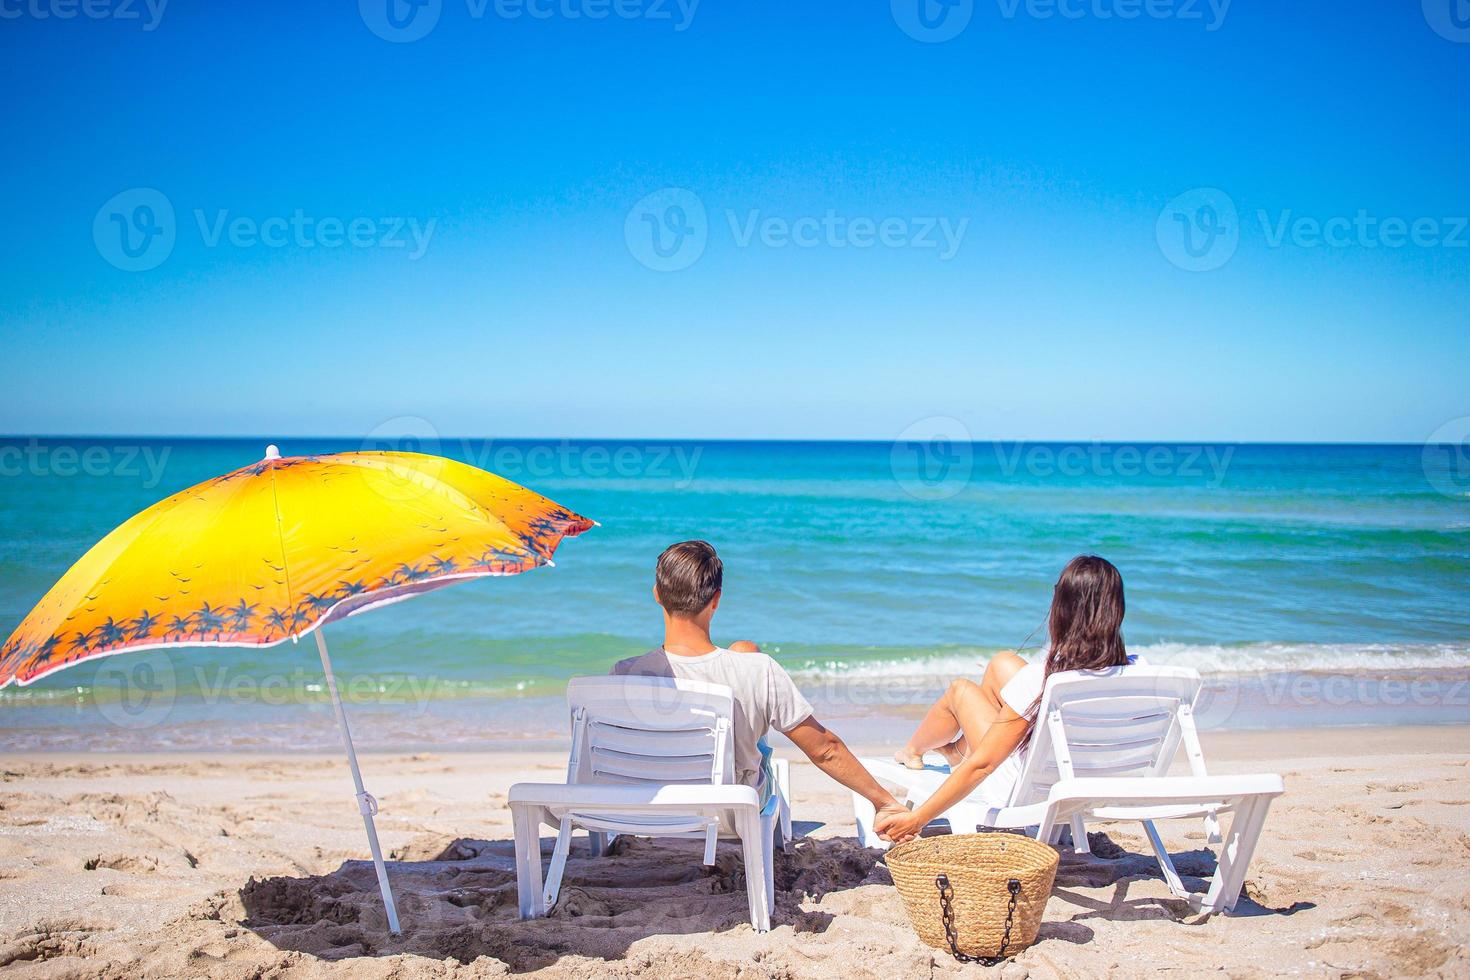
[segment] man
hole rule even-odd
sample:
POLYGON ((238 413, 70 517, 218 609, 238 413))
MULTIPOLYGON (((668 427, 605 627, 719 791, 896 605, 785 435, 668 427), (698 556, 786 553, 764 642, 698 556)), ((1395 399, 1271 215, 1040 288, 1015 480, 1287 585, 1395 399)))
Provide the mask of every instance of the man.
POLYGON ((733 728, 736 775, 739 782, 757 788, 763 803, 773 789, 768 750, 762 740, 771 727, 783 733, 824 773, 874 804, 880 818, 906 810, 864 769, 842 740, 816 720, 811 706, 782 667, 748 641, 739 641, 730 648, 718 647, 710 638, 710 624, 721 598, 723 566, 712 545, 695 540, 671 545, 657 559, 653 595, 664 611, 664 645, 648 653, 619 662, 612 671, 616 675, 671 677, 724 685, 732 689, 736 706, 733 728))

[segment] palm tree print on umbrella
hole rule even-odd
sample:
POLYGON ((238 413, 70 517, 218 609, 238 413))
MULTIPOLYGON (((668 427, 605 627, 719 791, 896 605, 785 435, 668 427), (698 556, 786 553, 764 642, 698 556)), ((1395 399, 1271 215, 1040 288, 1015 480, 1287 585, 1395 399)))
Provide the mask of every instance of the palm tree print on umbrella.
POLYGON ((128 623, 129 639, 134 640, 140 640, 148 637, 159 621, 159 617, 150 613, 145 609, 136 617, 128 623))
POLYGON ((361 580, 350 581, 342 580, 338 580, 341 587, 340 594, 345 598, 361 594, 369 590, 366 583, 361 580))
POLYGON ((256 606, 249 604, 242 598, 236 605, 227 609, 229 629, 233 632, 243 632, 248 629, 250 621, 254 616, 256 606))
POLYGON ((55 651, 61 642, 61 636, 53 634, 46 638, 43 642, 38 645, 35 652, 40 657, 44 659, 48 659, 52 657, 55 651))
POLYGON ((96 649, 107 649, 117 645, 127 639, 127 634, 123 624, 116 622, 110 615, 106 621, 97 628, 96 649))
POLYGON ((195 634, 201 638, 206 635, 213 634, 217 640, 224 629, 225 622, 224 611, 222 607, 213 607, 206 601, 194 612, 195 634))
POLYGON ((521 570, 529 564, 533 564, 534 560, 531 556, 518 552, 495 548, 484 551, 473 563, 473 567, 480 568, 495 574, 504 574, 521 570))
POLYGON ((429 558, 428 567, 429 574, 436 575, 445 575, 453 573, 458 567, 456 562, 451 558, 442 558, 436 555, 429 558))
POLYGON ((292 615, 290 610, 273 607, 267 612, 264 618, 265 623, 271 634, 279 633, 285 635, 289 630, 288 618, 292 615))
POLYGON ((429 573, 415 563, 401 563, 390 575, 388 581, 393 584, 402 584, 419 582, 429 577, 429 573))

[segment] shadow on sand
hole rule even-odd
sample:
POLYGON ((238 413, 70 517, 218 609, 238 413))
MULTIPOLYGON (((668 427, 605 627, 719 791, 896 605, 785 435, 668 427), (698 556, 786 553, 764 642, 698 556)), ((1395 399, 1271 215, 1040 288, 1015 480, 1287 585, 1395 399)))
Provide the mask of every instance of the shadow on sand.
MULTIPOLYGON (((1159 919, 1199 923, 1211 917, 1199 915, 1186 900, 1151 895, 1129 898, 1130 884, 1141 881, 1162 882, 1159 865, 1152 854, 1129 852, 1102 832, 1091 832, 1087 835, 1092 855, 1075 855, 1068 844, 1063 849, 1053 894, 1083 909, 1064 925, 1075 927, 1088 918, 1103 918, 1116 921, 1159 919), (1111 886, 1113 891, 1104 898, 1098 897, 1097 892, 1111 886), (1093 894, 1080 893, 1079 888, 1093 889, 1093 894)), ((1213 852, 1203 848, 1182 852, 1170 851, 1184 886, 1197 894, 1206 891, 1216 870, 1218 856, 1213 852)), ((1268 907, 1254 900, 1248 883, 1231 916, 1290 915, 1316 906, 1308 902, 1296 902, 1281 908, 1268 907)))
MULTIPOLYGON (((742 868, 737 846, 721 843, 714 866, 701 865, 699 842, 620 839, 607 859, 590 859, 584 841, 575 842, 559 900, 549 918, 519 921, 512 842, 460 838, 445 845, 442 838, 433 843, 412 844, 394 853, 389 868, 404 930, 399 937, 389 936, 371 863, 353 861, 325 875, 252 879, 238 891, 243 910, 240 923, 281 950, 300 951, 329 961, 397 954, 471 962, 485 955, 504 962, 514 974, 545 968, 568 954, 612 961, 623 959, 632 943, 651 935, 701 934, 749 927, 742 868)), ((1037 940, 1083 944, 1095 938, 1087 919, 1200 921, 1186 901, 1154 895, 1129 897, 1130 884, 1161 879, 1152 855, 1127 852, 1104 833, 1089 834, 1093 855, 1077 856, 1064 846, 1054 894, 1079 911, 1051 909, 1037 940)), ((772 928, 824 933, 833 919, 829 912, 802 910, 802 900, 865 885, 891 883, 880 852, 859 847, 852 838, 800 839, 790 854, 776 854, 777 903, 772 928)), ((1204 849, 1175 854, 1176 865, 1187 886, 1202 891, 1215 869, 1215 854, 1204 849)), ((1274 909, 1253 899, 1248 888, 1234 915, 1290 915, 1313 906, 1305 901, 1274 909)), ((543 857, 549 856, 550 839, 543 839, 543 857)))
MULTIPOLYGON (((738 845, 721 843, 714 866, 701 865, 699 842, 619 839, 610 858, 589 859, 584 842, 575 842, 558 902, 548 919, 518 920, 513 842, 458 839, 436 850, 408 847, 394 853, 389 870, 404 932, 398 937, 389 936, 371 863, 353 861, 326 875, 250 880, 239 892, 246 927, 281 949, 305 952, 328 961, 404 953, 467 963, 486 955, 505 962, 514 973, 547 967, 566 954, 619 961, 633 942, 650 935, 691 934, 750 927, 738 845)), ((799 840, 791 854, 776 853, 777 902, 772 926, 822 933, 832 920, 829 913, 800 909, 804 897, 818 898, 835 890, 890 881, 878 852, 859 848, 853 839, 799 840)), ((543 839, 543 857, 549 857, 550 839, 543 839)))

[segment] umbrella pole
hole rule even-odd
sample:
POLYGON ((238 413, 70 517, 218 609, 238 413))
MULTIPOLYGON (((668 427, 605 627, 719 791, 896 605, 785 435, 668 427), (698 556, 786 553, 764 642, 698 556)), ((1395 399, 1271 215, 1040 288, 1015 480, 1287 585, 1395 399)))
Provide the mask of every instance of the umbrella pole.
POLYGON ((318 628, 314 634, 347 756, 354 782, 359 810, 362 816, 391 933, 397 936, 400 932, 400 925, 373 818, 377 810, 377 802, 364 788, 348 723, 338 691, 322 629, 318 628))

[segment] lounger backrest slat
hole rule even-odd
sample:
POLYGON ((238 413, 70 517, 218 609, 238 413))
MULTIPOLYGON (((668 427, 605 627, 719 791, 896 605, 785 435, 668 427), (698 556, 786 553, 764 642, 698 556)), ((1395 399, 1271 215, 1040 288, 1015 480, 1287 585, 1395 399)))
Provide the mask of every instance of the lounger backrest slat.
POLYGON ((1200 689, 1199 673, 1187 668, 1132 665, 1101 671, 1073 671, 1056 674, 1048 679, 1034 732, 1011 804, 1025 805, 1045 800, 1052 785, 1065 776, 1085 777, 1114 776, 1155 776, 1165 774, 1178 751, 1189 711, 1200 689), (1064 751, 1056 744, 1058 728, 1052 717, 1059 718, 1064 751), (1059 765, 1059 756, 1070 765, 1059 765))
POLYGON ((633 753, 610 750, 594 743, 590 749, 590 765, 594 775, 612 775, 659 783, 712 781, 713 751, 702 754, 661 756, 649 753, 633 753))
POLYGON ((573 725, 573 747, 568 769, 568 782, 603 784, 720 784, 734 782, 733 749, 730 727, 734 709, 733 696, 728 687, 669 678, 619 676, 574 678, 568 685, 568 705, 573 725))
POLYGON ((706 725, 695 729, 686 728, 642 731, 609 724, 602 721, 592 721, 589 726, 592 743, 607 750, 636 754, 651 753, 673 755, 695 755, 707 753, 710 747, 710 726, 706 725))

